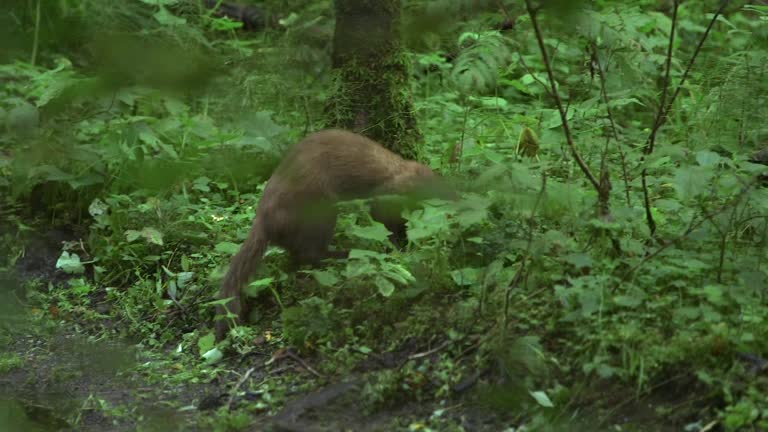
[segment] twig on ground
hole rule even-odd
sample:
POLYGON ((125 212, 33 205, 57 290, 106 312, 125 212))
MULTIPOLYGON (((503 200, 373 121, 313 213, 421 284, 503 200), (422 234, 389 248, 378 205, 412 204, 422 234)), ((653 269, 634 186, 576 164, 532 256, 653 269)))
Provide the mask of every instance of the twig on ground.
POLYGON ((290 348, 284 348, 275 352, 269 361, 265 362, 265 366, 287 357, 297 362, 300 366, 314 375, 319 378, 321 378, 324 376, 318 372, 310 366, 302 359, 290 348))
POLYGON ((438 352, 453 344, 454 341, 449 339, 445 341, 436 347, 427 351, 419 353, 409 355, 407 359, 412 360, 417 359, 429 356, 438 352))
POLYGON ((226 405, 226 410, 228 411, 230 410, 235 397, 239 388, 250 376, 256 368, 254 367, 249 368, 238 381, 232 389, 226 405))

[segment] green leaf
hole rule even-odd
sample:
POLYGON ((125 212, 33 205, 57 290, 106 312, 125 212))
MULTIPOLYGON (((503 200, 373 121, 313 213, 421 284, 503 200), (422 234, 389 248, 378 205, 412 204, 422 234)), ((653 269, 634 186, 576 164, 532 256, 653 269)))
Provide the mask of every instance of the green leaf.
POLYGON ((210 192, 211 188, 210 190, 209 184, 211 181, 211 179, 207 177, 203 176, 204 177, 199 177, 194 180, 192 188, 199 191, 204 192, 210 192))
POLYGON ((89 214, 95 218, 103 215, 107 212, 109 208, 107 204, 100 200, 101 199, 95 198, 91 203, 88 208, 89 214))
POLYGON ((589 289, 581 292, 578 297, 581 308, 581 312, 582 316, 586 317, 591 315, 599 310, 601 305, 601 301, 600 294, 593 289, 589 289))
POLYGON ((374 283, 376 286, 380 294, 385 297, 389 297, 394 293, 395 287, 393 283, 387 279, 379 276, 374 279, 374 283))
POLYGON ((225 241, 219 243, 215 246, 214 250, 219 253, 233 255, 237 253, 240 249, 240 245, 235 243, 225 241))
POLYGON ((437 234, 449 228, 447 212, 444 208, 430 207, 426 207, 422 209, 409 212, 405 215, 408 220, 409 228, 407 234, 409 240, 414 241, 435 236, 437 234))
POLYGON ((254 297, 271 286, 274 281, 274 277, 269 277, 261 279, 250 282, 248 286, 244 290, 245 294, 250 297, 254 297))
POLYGON ((362 259, 371 258, 382 259, 386 258, 386 255, 380 253, 375 251, 366 250, 358 249, 351 249, 349 255, 349 259, 362 259))
POLYGON ((134 230, 127 230, 125 233, 126 240, 130 243, 138 239, 141 235, 142 234, 138 231, 134 230))
POLYGON ((47 181, 56 181, 67 182, 75 178, 73 175, 66 172, 55 166, 49 165, 41 165, 36 167, 31 168, 28 173, 28 178, 32 179, 37 178, 43 179, 47 181))
POLYGON ((219 361, 223 358, 223 354, 218 348, 213 348, 203 354, 202 357, 206 364, 213 364, 219 361))
POLYGON ((374 273, 378 270, 371 262, 365 259, 349 259, 345 271, 345 276, 348 278, 354 278, 368 275, 374 273))
POLYGON ((470 286, 478 283, 482 274, 484 269, 480 268, 462 268, 451 272, 451 276, 454 282, 455 283, 460 286, 470 286))
POLYGON ((187 283, 193 278, 195 273, 193 272, 181 272, 177 274, 177 283, 179 288, 182 288, 186 287, 187 283))
POLYGON ((692 199, 700 195, 709 193, 708 185, 713 174, 711 169, 702 167, 679 167, 676 171, 673 180, 673 184, 679 198, 684 201, 692 199))
POLYGON ((679 308, 675 310, 675 316, 679 319, 686 321, 693 321, 698 320, 701 314, 700 308, 698 307, 685 306, 679 308))
POLYGON ((509 102, 506 99, 498 97, 478 97, 472 96, 468 99, 474 102, 479 102, 480 106, 491 108, 506 108, 509 106, 509 102))
POLYGON ((551 408, 555 406, 550 399, 544 391, 529 391, 530 395, 536 400, 538 404, 544 407, 551 408))
POLYGON ((74 279, 69 281, 69 286, 73 293, 78 296, 82 296, 90 294, 95 288, 82 278, 77 278, 79 279, 74 279))
POLYGON ((141 230, 141 236, 145 238, 147 242, 163 246, 163 235, 157 229, 150 227, 146 227, 141 230))
POLYGON ((161 7, 153 16, 161 25, 172 26, 183 25, 187 22, 185 18, 176 16, 168 11, 165 7, 161 7))
POLYGON ((415 277, 406 268, 401 265, 397 264, 391 264, 387 266, 387 270, 386 274, 389 279, 392 279, 401 284, 406 285, 410 283, 415 281, 415 277))
POLYGON ((614 296, 613 300, 616 305, 630 308, 634 308, 640 305, 645 300, 645 296, 641 292, 637 291, 632 292, 627 294, 614 296))
POLYGON ((70 253, 66 251, 62 251, 61 255, 58 259, 55 266, 56 268, 61 270, 68 274, 80 274, 84 273, 84 267, 82 264, 78 255, 74 253, 70 254, 70 253))
POLYGON ((335 273, 331 271, 327 270, 315 270, 310 272, 312 275, 319 284, 326 287, 331 287, 335 286, 339 283, 339 279, 335 273))
POLYGON ((351 230, 350 229, 350 234, 360 238, 382 242, 387 240, 390 233, 383 224, 376 222, 371 225, 365 227, 357 226, 353 226, 351 230))
POLYGON ((461 208, 455 216, 454 219, 462 228, 467 228, 480 223, 488 221, 488 209, 493 203, 489 198, 475 194, 471 194, 461 202, 461 208))
POLYGON ((226 17, 213 17, 210 21, 212 29, 218 31, 230 31, 238 29, 243 27, 243 23, 239 21, 234 21, 226 17))
POLYGON ((593 266, 593 261, 590 255, 585 253, 573 253, 563 256, 564 260, 572 265, 577 269, 590 268, 593 266))
POLYGON ((696 153, 696 159, 698 164, 703 167, 713 167, 718 165, 722 159, 720 155, 712 151, 708 150, 703 150, 696 153))
POLYGON ((268 111, 250 112, 243 114, 243 117, 239 121, 240 126, 245 130, 246 136, 251 137, 271 138, 283 132, 286 129, 274 122, 272 118, 272 112, 268 111))
POLYGON ((168 6, 176 4, 179 0, 139 0, 142 2, 149 5, 156 6, 168 6))
POLYGON ((714 285, 706 285, 701 291, 710 303, 717 305, 725 305, 724 291, 722 286, 714 285))
POLYGON ((200 337, 197 344, 198 346, 198 351, 202 357, 204 354, 214 348, 215 344, 215 335, 212 333, 208 333, 207 335, 200 337))
POLYGON ((171 299, 177 299, 177 285, 176 281, 172 280, 168 283, 167 291, 168 294, 171 299))

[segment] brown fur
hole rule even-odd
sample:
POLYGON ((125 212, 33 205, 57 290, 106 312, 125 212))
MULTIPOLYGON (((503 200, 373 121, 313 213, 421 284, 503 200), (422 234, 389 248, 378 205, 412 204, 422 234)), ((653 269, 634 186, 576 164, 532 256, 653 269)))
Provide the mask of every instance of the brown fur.
MULTIPOLYGON (((337 214, 335 203, 344 200, 374 197, 378 195, 413 193, 423 198, 429 196, 455 198, 455 193, 444 185, 438 176, 426 165, 404 159, 364 136, 342 130, 325 130, 309 135, 291 149, 270 178, 258 206, 250 234, 237 254, 233 258, 220 290, 220 298, 233 298, 226 306, 240 320, 247 315, 246 305, 241 298, 241 291, 255 271, 269 243, 284 247, 297 265, 317 263, 324 258, 346 256, 346 252, 329 253, 328 247, 333 237, 337 214)), ((404 223, 398 211, 383 205, 373 205, 372 216, 381 222, 396 235, 404 235, 404 223)), ((221 319, 216 323, 216 338, 222 340, 229 329, 229 320, 221 319)), ((217 307, 217 315, 226 315, 225 307, 217 307)))

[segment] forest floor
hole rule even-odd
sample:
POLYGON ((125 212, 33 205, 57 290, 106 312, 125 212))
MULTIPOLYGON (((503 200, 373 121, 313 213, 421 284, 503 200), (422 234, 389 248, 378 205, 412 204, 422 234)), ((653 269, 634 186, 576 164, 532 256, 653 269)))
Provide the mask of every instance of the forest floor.
MULTIPOLYGON (((177 354, 175 347, 138 352, 131 340, 116 341, 101 330, 116 324, 106 321, 94 325, 52 309, 46 311, 35 308, 3 312, 7 319, 0 333, 7 349, 0 359, 0 430, 47 431, 72 430, 82 431, 263 430, 309 431, 446 430, 487 431, 510 430, 510 420, 522 416, 495 412, 472 402, 463 389, 448 402, 405 400, 369 413, 361 407, 361 396, 369 372, 395 367, 411 354, 423 354, 423 347, 409 346, 364 360, 353 368, 355 375, 321 376, 315 371, 318 358, 302 358, 286 348, 273 352, 227 357, 214 369, 190 364, 177 354), (271 391, 260 392, 240 391, 245 379, 271 384, 271 391)), ((691 398, 685 389, 662 389, 641 400, 627 397, 626 388, 599 385, 590 391, 589 404, 574 410, 580 420, 562 418, 557 423, 566 423, 569 430, 673 431, 680 428, 666 423, 654 407, 675 407, 691 398)), ((51 270, 60 250, 59 241, 68 233, 48 233, 44 238, 33 239, 33 253, 18 261, 16 272, 19 282, 6 283, 9 293, 18 292, 17 287, 29 281, 62 283, 62 276, 51 270)), ((469 380, 466 387, 471 388, 475 381, 469 380)))

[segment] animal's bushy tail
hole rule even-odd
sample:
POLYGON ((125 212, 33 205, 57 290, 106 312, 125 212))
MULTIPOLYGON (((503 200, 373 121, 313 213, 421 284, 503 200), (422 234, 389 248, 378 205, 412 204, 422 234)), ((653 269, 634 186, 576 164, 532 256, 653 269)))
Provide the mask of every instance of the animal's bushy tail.
MULTIPOLYGON (((242 320, 244 314, 241 293, 244 286, 248 283, 250 278, 256 270, 264 254, 268 244, 267 238, 259 219, 257 216, 248 237, 242 245, 237 254, 232 257, 229 268, 223 280, 219 296, 220 299, 233 297, 227 304, 217 306, 216 315, 226 316, 228 310, 237 316, 238 320, 242 320)), ((222 318, 216 322, 216 340, 224 339, 229 328, 229 320, 222 318)))

